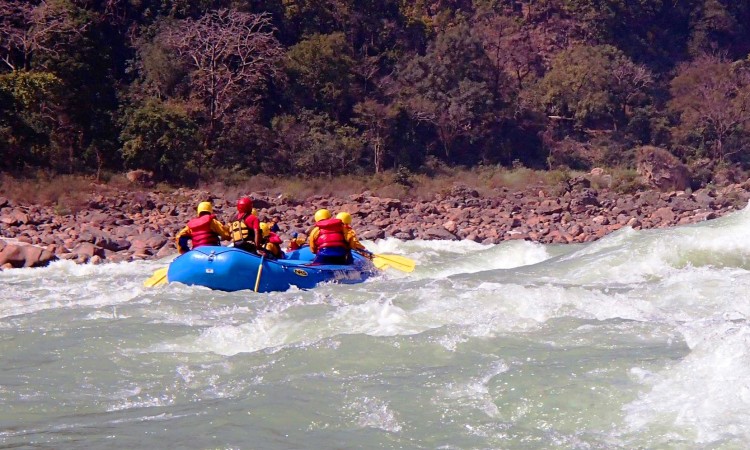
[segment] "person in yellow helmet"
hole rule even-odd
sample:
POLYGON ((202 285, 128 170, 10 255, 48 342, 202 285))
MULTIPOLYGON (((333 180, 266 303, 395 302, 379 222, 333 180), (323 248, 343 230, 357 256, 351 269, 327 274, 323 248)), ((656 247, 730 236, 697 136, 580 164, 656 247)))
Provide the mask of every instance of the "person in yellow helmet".
POLYGON ((279 236, 275 232, 271 231, 272 225, 266 222, 260 222, 260 228, 262 235, 262 244, 266 251, 275 258, 280 259, 284 257, 284 253, 281 249, 280 244, 283 242, 279 236))
POLYGON ((339 212, 335 217, 343 222, 344 235, 345 239, 350 249, 358 252, 370 258, 372 257, 372 253, 366 249, 366 248, 357 238, 355 230, 351 227, 352 217, 348 212, 339 212))
POLYGON ((213 213, 213 208, 211 202, 200 202, 197 208, 197 217, 191 219, 185 227, 178 232, 175 239, 179 253, 182 254, 190 250, 188 246, 188 240, 192 240, 192 248, 194 249, 202 246, 213 245, 220 245, 220 239, 226 240, 230 238, 229 232, 222 223, 218 221, 213 213))
POLYGON ((347 264, 351 263, 351 256, 350 249, 347 244, 344 233, 343 222, 339 219, 333 218, 329 210, 325 209, 320 209, 314 214, 315 225, 311 231, 308 240, 311 252, 317 256, 311 264, 347 264))

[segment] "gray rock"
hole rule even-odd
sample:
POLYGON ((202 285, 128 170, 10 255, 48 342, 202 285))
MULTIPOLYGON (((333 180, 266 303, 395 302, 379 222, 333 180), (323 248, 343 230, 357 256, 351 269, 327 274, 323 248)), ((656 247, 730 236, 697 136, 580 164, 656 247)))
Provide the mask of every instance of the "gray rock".
POLYGON ((440 227, 433 227, 425 230, 424 235, 429 239, 452 240, 459 240, 455 235, 444 228, 440 227))

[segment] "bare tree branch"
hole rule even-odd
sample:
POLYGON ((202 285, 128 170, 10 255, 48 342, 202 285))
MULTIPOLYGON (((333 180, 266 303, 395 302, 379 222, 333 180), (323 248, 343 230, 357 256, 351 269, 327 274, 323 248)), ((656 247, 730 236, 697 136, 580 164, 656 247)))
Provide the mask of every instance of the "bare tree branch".
POLYGON ((69 43, 69 39, 62 39, 78 35, 85 31, 89 24, 77 24, 71 18, 68 10, 64 6, 43 1, 37 6, 25 1, 0 0, 0 11, 4 11, 0 18, 0 47, 3 62, 12 70, 29 69, 34 52, 42 52, 57 54, 62 47, 69 43))
POLYGON ((160 37, 169 49, 189 63, 192 69, 190 75, 192 95, 201 101, 206 111, 209 123, 206 143, 210 145, 220 121, 238 104, 238 100, 246 100, 248 95, 258 95, 265 80, 277 76, 279 72, 279 62, 284 53, 273 33, 270 14, 251 14, 225 9, 211 12, 197 20, 185 20, 164 30, 160 37))

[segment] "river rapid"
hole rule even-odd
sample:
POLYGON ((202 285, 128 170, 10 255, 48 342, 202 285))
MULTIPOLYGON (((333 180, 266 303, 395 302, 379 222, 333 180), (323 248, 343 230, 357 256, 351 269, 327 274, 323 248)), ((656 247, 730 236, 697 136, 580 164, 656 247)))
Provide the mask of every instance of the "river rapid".
POLYGON ((389 271, 360 285, 325 285, 313 290, 266 294, 218 292, 176 284, 151 289, 141 284, 167 260, 94 266, 57 262, 46 268, 0 271, 0 448, 157 448, 320 449, 337 448, 476 449, 747 448, 750 435, 750 207, 719 219, 672 229, 637 231, 626 228, 591 244, 547 246, 519 240, 491 246, 465 242, 387 240, 365 243, 376 253, 400 253, 418 261, 413 274, 389 271))

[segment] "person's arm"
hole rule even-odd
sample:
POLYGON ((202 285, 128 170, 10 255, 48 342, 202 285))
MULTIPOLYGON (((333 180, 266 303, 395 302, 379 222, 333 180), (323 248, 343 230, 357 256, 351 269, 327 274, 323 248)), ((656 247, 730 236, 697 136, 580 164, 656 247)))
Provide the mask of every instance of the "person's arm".
POLYGON ((231 237, 229 230, 220 222, 216 219, 213 219, 210 223, 211 230, 218 234, 221 238, 228 241, 231 237))
POLYGON ((175 238, 175 242, 179 253, 182 254, 190 250, 188 247, 187 242, 191 237, 191 229, 186 225, 183 229, 178 232, 175 238))
POLYGON ((319 234, 319 229, 318 227, 314 227, 310 233, 309 236, 308 242, 312 253, 317 253, 317 246, 316 241, 319 234))
POLYGON ((255 246, 256 250, 260 250, 263 248, 261 244, 261 232, 259 226, 260 222, 256 215, 252 214, 245 217, 245 224, 248 228, 253 230, 254 237, 253 239, 255 246))
POLYGON ((348 239, 350 246, 351 249, 360 250, 367 252, 367 250, 365 246, 359 241, 354 230, 350 230, 350 235, 348 239))

